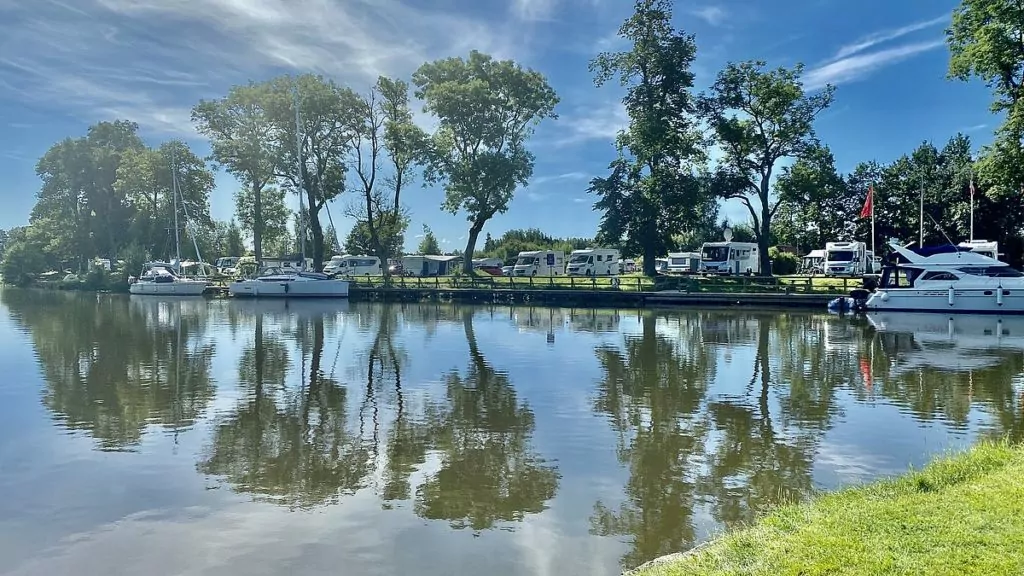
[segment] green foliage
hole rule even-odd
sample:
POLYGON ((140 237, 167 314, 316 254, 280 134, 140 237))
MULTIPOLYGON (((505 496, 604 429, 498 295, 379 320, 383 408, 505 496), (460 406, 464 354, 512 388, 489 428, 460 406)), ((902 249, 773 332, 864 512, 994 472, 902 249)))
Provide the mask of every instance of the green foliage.
MULTIPOLYGON (((286 252, 290 243, 288 225, 291 212, 285 204, 285 193, 283 189, 270 187, 260 192, 261 201, 262 223, 260 227, 263 241, 269 246, 267 251, 276 255, 283 246, 286 252)), ((239 190, 235 193, 236 213, 241 230, 255 238, 257 217, 255 195, 252 189, 247 187, 239 190)))
POLYGON ((630 118, 629 127, 619 133, 616 143, 620 156, 610 164, 611 175, 593 179, 588 191, 601 197, 594 206, 603 212, 598 236, 601 243, 623 244, 629 252, 643 254, 644 272, 649 276, 655 275, 655 257, 676 247, 674 236, 680 233, 694 235, 709 219, 713 226, 716 203, 696 173, 706 159, 704 140, 695 115, 696 109, 692 93, 694 76, 691 67, 697 55, 694 37, 672 27, 672 3, 668 0, 637 0, 634 14, 620 27, 618 35, 631 44, 630 50, 616 53, 602 53, 589 65, 599 87, 616 77, 627 90, 623 103, 630 118))
POLYGON ((762 273, 769 271, 768 250, 771 239, 771 222, 782 202, 779 198, 772 202, 771 180, 778 161, 784 158, 810 158, 819 146, 813 127, 816 117, 833 102, 834 89, 831 85, 813 94, 805 94, 802 83, 803 66, 799 64, 792 68, 769 69, 763 60, 739 63, 729 63, 718 75, 708 94, 701 97, 701 110, 713 132, 716 143, 725 154, 716 167, 712 187, 721 197, 739 199, 749 211, 759 246, 762 273))
POLYGON ((20 286, 26 286, 32 283, 34 276, 46 270, 46 264, 38 242, 33 241, 30 235, 31 231, 26 228, 11 229, 8 238, 3 259, 0 263, 0 273, 5 283, 20 286))
POLYGON ((780 251, 777 247, 774 246, 769 248, 769 257, 772 263, 771 273, 778 275, 787 275, 794 274, 798 271, 800 262, 799 258, 792 253, 780 251))
POLYGON ((430 227, 424 224, 423 227, 423 237, 418 246, 417 253, 420 254, 433 254, 431 255, 441 254, 441 250, 437 239, 430 227))
MULTIPOLYGON (((448 58, 424 64, 413 74, 413 82, 417 88, 416 96, 425 102, 424 110, 437 118, 439 127, 430 139, 426 161, 425 179, 431 183, 443 183, 446 198, 442 208, 454 214, 463 209, 471 223, 465 253, 474 255, 477 238, 485 223, 496 214, 505 212, 517 186, 526 185, 533 171, 534 157, 525 146, 534 126, 544 119, 557 117, 554 110, 559 98, 540 72, 523 68, 511 60, 500 61, 473 50, 468 59, 448 58)), ((472 274, 472 259, 465 259, 464 270, 472 274)))
POLYGON ((975 77, 982 80, 994 91, 993 112, 1007 111, 1009 122, 1023 129, 1024 116, 1019 106, 1024 92, 1024 42, 1020 42, 1024 34, 1024 5, 1015 0, 963 0, 954 11, 951 25, 947 32, 947 40, 950 51, 949 75, 953 78, 965 81, 975 77))

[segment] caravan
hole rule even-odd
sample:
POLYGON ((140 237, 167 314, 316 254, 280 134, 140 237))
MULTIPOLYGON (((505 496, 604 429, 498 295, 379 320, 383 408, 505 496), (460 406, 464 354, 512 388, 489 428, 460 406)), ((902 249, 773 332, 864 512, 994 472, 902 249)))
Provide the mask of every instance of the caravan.
POLYGON ((998 242, 983 240, 972 240, 965 242, 961 242, 958 247, 968 249, 973 252, 997 260, 999 260, 998 242))
POLYGON ((824 273, 828 276, 846 276, 855 277, 875 273, 875 258, 873 252, 868 251, 865 242, 828 242, 825 249, 824 273))
POLYGON ((542 250, 540 251, 525 251, 519 253, 512 275, 517 277, 548 276, 559 276, 564 274, 565 267, 564 258, 564 251, 542 250))
POLYGON ((329 275, 350 276, 379 276, 383 275, 380 259, 375 256, 346 255, 332 257, 328 265, 324 267, 324 273, 329 275))
POLYGON ((702 245, 701 254, 701 271, 710 274, 760 274, 760 262, 757 243, 735 242, 727 240, 722 242, 707 242, 702 245))
POLYGON ((614 249, 595 248, 572 251, 566 270, 566 274, 572 276, 606 276, 619 274, 619 251, 614 249))
POLYGON ((701 263, 701 254, 694 252, 683 252, 679 253, 668 253, 666 269, 667 273, 678 274, 685 274, 696 273, 700 271, 701 263))

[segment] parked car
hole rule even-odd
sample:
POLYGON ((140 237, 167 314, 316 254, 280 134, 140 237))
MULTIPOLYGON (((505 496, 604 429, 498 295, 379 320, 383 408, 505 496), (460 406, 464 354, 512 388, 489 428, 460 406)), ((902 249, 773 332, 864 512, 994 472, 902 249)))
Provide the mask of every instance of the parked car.
POLYGON ((500 276, 504 275, 503 268, 499 266, 482 265, 475 267, 475 271, 476 270, 489 274, 493 276, 500 276))
POLYGON ((514 268, 514 266, 503 266, 501 269, 501 274, 504 276, 512 276, 514 268))

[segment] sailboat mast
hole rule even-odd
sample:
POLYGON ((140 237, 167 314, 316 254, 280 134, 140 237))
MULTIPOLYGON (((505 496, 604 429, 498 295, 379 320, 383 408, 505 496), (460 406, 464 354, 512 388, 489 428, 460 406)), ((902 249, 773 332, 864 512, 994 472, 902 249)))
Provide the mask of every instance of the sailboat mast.
POLYGON ((919 207, 919 246, 924 247, 924 222, 923 220, 924 212, 923 208, 924 204, 924 179, 922 175, 921 179, 919 207))
POLYGON ((302 261, 302 268, 305 268, 305 223, 304 212, 303 189, 304 182, 303 177, 303 165, 301 135, 301 124, 299 104, 298 81, 293 87, 293 96, 295 111, 296 145, 297 157, 297 169, 299 204, 299 228, 297 231, 297 237, 299 238, 302 261))
POLYGON ((172 190, 174 209, 174 221, 175 241, 177 265, 180 267, 181 263, 181 253, 179 229, 178 183, 177 178, 176 151, 172 147, 172 190))

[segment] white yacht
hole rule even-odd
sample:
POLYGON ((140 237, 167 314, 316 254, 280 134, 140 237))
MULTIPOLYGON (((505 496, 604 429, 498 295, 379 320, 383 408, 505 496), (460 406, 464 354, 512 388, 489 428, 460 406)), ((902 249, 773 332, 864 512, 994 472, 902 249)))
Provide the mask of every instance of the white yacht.
POLYGON ((176 273, 173 265, 165 262, 150 262, 145 265, 143 272, 138 279, 130 279, 129 291, 131 294, 150 295, 198 296, 204 293, 209 284, 204 280, 183 278, 176 273))
POLYGON ((1024 314, 1024 274, 1005 263, 990 257, 952 245, 934 248, 912 249, 890 242, 895 258, 892 263, 884 268, 877 288, 868 295, 863 307, 868 311, 900 311, 925 312, 1024 314))
POLYGON ((235 297, 293 297, 348 298, 349 282, 332 278, 326 274, 297 270, 287 270, 277 267, 265 268, 256 278, 237 280, 228 286, 229 295, 235 297))

